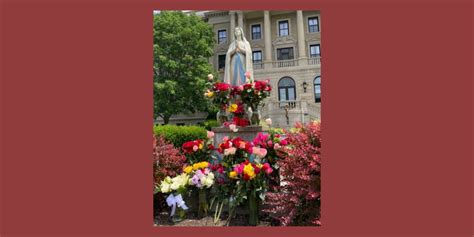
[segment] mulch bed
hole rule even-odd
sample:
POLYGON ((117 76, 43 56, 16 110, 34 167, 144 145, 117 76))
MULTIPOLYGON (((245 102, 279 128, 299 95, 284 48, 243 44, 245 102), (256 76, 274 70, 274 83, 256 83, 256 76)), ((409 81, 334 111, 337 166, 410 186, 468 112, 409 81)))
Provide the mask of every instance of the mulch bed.
MULTIPOLYGON (((180 222, 176 223, 172 222, 168 212, 162 212, 157 216, 155 218, 155 226, 214 226, 218 227, 221 226, 225 226, 226 218, 227 220, 227 215, 223 213, 219 222, 214 225, 212 216, 213 212, 210 213, 210 216, 199 219, 194 213, 187 213, 186 219, 180 222)), ((246 215, 241 215, 237 214, 234 218, 231 219, 229 226, 248 226, 247 217, 246 215)), ((273 226, 277 224, 266 216, 261 216, 259 220, 259 226, 273 226)))

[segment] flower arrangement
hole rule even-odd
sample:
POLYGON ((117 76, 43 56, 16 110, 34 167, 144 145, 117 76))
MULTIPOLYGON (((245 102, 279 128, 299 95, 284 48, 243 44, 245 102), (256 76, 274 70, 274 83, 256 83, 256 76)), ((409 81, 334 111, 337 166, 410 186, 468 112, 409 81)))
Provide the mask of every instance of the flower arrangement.
POLYGON ((198 217, 202 217, 207 215, 208 209, 209 208, 207 200, 207 189, 211 188, 215 182, 215 178, 214 174, 210 168, 210 162, 204 161, 183 168, 183 172, 191 176, 189 180, 188 185, 196 187, 198 190, 199 205, 198 210, 198 217))
POLYGON ((183 143, 182 148, 182 149, 184 153, 187 158, 189 164, 192 164, 203 161, 207 161, 211 155, 212 151, 214 150, 214 146, 212 145, 214 134, 214 133, 210 131, 207 131, 207 138, 204 140, 199 139, 197 140, 190 141, 183 143))
MULTIPOLYGON (((231 123, 243 127, 251 124, 254 125, 258 125, 260 121, 260 117, 258 109, 264 99, 270 96, 270 93, 272 89, 269 84, 269 80, 259 81, 254 81, 249 72, 246 72, 246 84, 237 86, 232 86, 226 83, 221 82, 217 82, 211 85, 210 87, 204 95, 212 100, 221 110, 218 114, 218 120, 222 125, 230 119, 224 119, 224 111, 227 110, 234 115, 231 123), (250 110, 250 119, 249 119, 243 117, 250 110)), ((210 81, 213 81, 213 75, 208 76, 210 81)))
POLYGON ((170 216, 173 217, 173 221, 177 222, 182 220, 185 216, 185 212, 188 208, 183 199, 183 196, 186 192, 186 188, 188 184, 189 180, 189 175, 185 173, 176 176, 172 178, 168 176, 161 182, 158 188, 161 193, 171 193, 166 199, 168 206, 171 207, 171 212, 170 216), (179 215, 175 216, 176 209, 178 209, 178 214, 179 215))
POLYGON ((204 95, 208 98, 212 99, 215 104, 219 105, 219 108, 225 109, 227 106, 231 98, 232 86, 229 84, 222 82, 217 82, 212 85, 212 86, 204 95))

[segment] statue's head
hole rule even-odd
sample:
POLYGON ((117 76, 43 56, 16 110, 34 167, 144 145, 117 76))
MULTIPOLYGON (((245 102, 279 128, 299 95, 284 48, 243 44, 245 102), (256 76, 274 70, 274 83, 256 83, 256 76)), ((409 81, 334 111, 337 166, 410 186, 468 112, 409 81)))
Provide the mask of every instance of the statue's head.
POLYGON ((234 31, 235 39, 245 39, 244 35, 243 34, 242 28, 240 27, 236 27, 234 31))
POLYGON ((236 27, 235 30, 235 35, 236 37, 240 37, 242 34, 241 28, 240 27, 236 27))

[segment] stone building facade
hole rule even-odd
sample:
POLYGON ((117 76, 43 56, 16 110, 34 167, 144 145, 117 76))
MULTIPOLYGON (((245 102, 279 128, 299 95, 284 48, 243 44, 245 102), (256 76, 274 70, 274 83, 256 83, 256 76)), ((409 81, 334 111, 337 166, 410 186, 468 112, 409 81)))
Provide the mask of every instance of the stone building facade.
POLYGON ((219 72, 219 78, 223 79, 225 57, 229 44, 233 38, 233 29, 239 25, 244 31, 245 36, 251 45, 253 53, 254 69, 254 78, 258 80, 269 79, 273 90, 270 98, 266 99, 265 104, 261 111, 263 119, 271 117, 275 127, 292 127, 296 121, 305 122, 311 120, 320 119, 321 95, 321 19, 319 11, 208 11, 198 13, 212 26, 215 32, 217 43, 214 49, 215 55, 208 60, 219 72))

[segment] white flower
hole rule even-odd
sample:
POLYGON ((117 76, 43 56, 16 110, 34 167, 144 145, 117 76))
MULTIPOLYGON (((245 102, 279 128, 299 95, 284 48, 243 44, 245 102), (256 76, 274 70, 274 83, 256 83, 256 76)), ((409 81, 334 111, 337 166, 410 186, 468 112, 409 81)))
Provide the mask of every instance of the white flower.
POLYGON ((165 182, 162 182, 160 186, 160 191, 163 193, 169 193, 171 191, 170 184, 165 182))
POLYGON ((238 130, 236 125, 235 124, 231 124, 230 126, 229 124, 229 129, 233 131, 233 132, 237 132, 238 130))
POLYGON ((208 76, 207 76, 209 80, 213 80, 213 78, 214 78, 212 74, 208 74, 208 76))
POLYGON ((272 122, 271 118, 266 119, 265 121, 268 126, 271 126, 272 124, 272 122))

